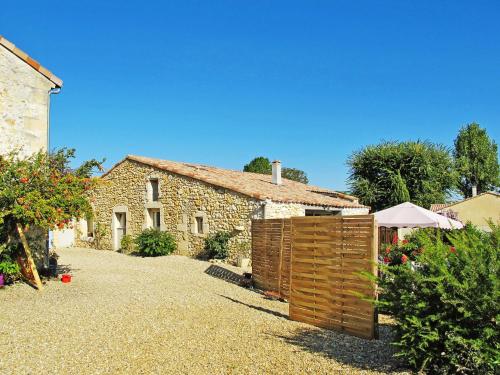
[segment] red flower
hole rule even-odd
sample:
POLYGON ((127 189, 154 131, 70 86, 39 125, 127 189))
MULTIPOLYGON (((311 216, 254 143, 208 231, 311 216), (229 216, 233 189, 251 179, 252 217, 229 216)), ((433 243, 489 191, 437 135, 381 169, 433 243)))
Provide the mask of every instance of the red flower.
POLYGON ((405 264, 408 260, 408 258, 404 253, 401 258, 402 263, 405 264))
POLYGON ((391 247, 387 246, 389 247, 386 247, 385 252, 387 254, 389 254, 391 250, 391 247))
POLYGON ((456 248, 452 246, 450 248, 450 252, 452 253, 456 253, 456 248))
POLYGON ((20 182, 24 184, 28 183, 29 179, 25 177, 24 177, 20 179, 20 182))
POLYGON ((392 243, 393 245, 397 245, 398 241, 398 237, 397 233, 394 233, 393 240, 392 238, 392 243))
POLYGON ((408 244, 408 239, 407 241, 406 239, 401 242, 404 244, 408 244))
POLYGON ((388 257, 384 257, 384 263, 386 264, 390 263, 390 259, 388 257))

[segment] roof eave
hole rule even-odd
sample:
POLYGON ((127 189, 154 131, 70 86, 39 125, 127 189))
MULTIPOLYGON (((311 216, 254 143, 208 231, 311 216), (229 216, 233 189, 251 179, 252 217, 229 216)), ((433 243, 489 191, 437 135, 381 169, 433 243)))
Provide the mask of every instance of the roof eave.
POLYGON ((0 35, 0 45, 5 48, 30 66, 54 84, 58 88, 62 88, 64 82, 43 66, 20 49, 4 37, 0 35))

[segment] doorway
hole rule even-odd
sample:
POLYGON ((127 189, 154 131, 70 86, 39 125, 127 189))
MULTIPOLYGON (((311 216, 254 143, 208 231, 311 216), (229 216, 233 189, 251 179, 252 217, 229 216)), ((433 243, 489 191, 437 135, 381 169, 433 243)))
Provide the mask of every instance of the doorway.
POLYGON ((114 249, 115 251, 120 249, 121 247, 121 241, 123 237, 127 234, 127 220, 126 213, 124 212, 115 212, 114 215, 114 249))

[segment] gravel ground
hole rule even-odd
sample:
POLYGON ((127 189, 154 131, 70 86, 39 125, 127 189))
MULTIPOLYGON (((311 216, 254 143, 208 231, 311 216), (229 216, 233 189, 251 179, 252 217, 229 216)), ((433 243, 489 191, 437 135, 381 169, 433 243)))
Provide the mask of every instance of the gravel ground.
POLYGON ((155 258, 138 258, 112 252, 81 249, 60 250, 59 264, 68 266, 74 280, 68 285, 55 280, 47 283, 44 291, 40 293, 21 283, 0 291, 0 374, 103 374, 200 373, 221 374, 302 373, 315 374, 338 373, 403 373, 391 356, 388 341, 390 329, 387 318, 382 316, 381 340, 369 341, 287 320, 288 304, 267 300, 260 294, 240 287, 219 277, 236 278, 232 272, 239 272, 237 268, 216 265, 179 256, 155 258))

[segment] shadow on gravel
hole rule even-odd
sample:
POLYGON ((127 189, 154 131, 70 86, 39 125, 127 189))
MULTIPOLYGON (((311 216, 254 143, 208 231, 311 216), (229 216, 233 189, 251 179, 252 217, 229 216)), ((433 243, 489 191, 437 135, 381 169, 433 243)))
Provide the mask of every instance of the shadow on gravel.
POLYGON ((385 324, 379 324, 380 340, 368 340, 359 338, 331 330, 314 328, 309 329, 305 328, 297 331, 291 336, 272 335, 287 343, 298 347, 311 353, 318 354, 363 370, 371 370, 383 372, 404 371, 408 371, 398 360, 392 357, 394 352, 390 344, 391 330, 390 326, 385 324))
POLYGON ((228 282, 233 284, 240 285, 243 276, 227 269, 216 265, 210 265, 205 271, 205 273, 211 276, 228 282))
POLYGON ((277 317, 283 318, 288 320, 289 319, 288 315, 272 310, 268 309, 262 307, 249 304, 243 302, 223 295, 220 295, 220 296, 229 300, 235 303, 243 305, 261 312, 264 312, 273 315, 277 317))
POLYGON ((56 271, 56 275, 58 276, 64 274, 70 273, 71 272, 77 271, 81 270, 79 269, 72 268, 70 264, 58 264, 56 271))

